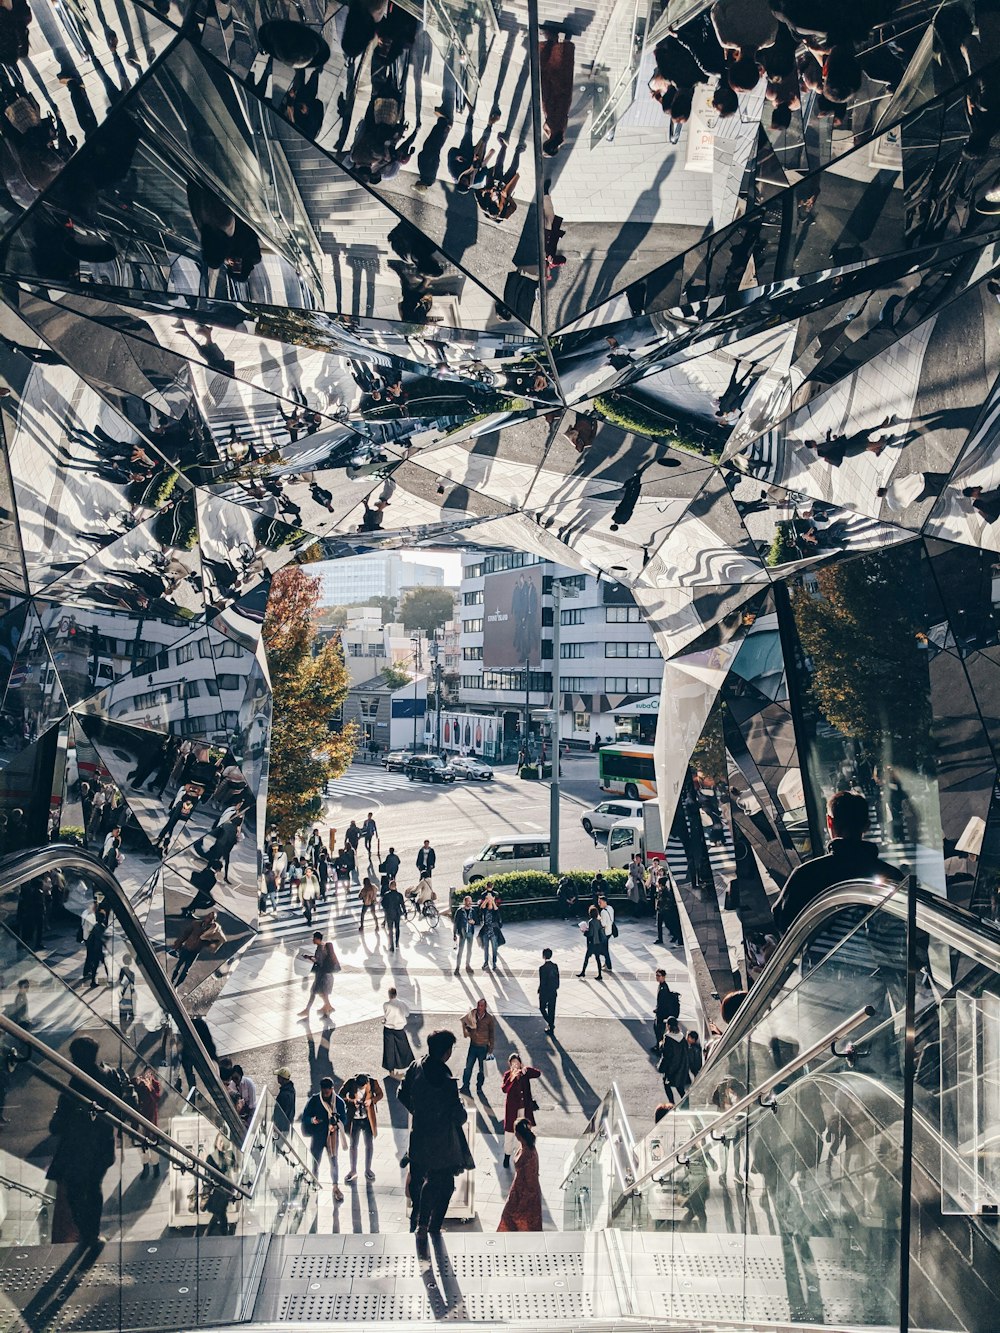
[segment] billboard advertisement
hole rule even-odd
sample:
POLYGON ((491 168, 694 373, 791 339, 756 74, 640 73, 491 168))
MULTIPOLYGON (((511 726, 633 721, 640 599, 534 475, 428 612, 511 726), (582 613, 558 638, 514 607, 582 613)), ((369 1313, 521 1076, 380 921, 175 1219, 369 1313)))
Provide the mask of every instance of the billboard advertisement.
POLYGON ((527 661, 532 669, 541 666, 541 573, 537 566, 488 575, 484 583, 484 618, 483 661, 485 669, 522 669, 527 661))

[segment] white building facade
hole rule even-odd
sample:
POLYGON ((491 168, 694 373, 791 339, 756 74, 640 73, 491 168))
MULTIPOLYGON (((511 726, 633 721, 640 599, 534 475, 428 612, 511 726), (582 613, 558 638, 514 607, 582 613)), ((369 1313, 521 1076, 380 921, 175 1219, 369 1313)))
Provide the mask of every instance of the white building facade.
POLYGON ((462 620, 461 647, 460 706, 446 716, 448 740, 442 742, 445 749, 467 749, 494 760, 512 759, 523 742, 525 710, 536 745, 549 732, 544 713, 552 708, 552 579, 558 577, 563 588, 560 619, 560 677, 561 735, 579 747, 616 736, 615 711, 643 701, 659 699, 663 670, 662 657, 639 608, 623 586, 523 554, 468 552, 463 558, 463 574, 459 596, 462 620), (508 586, 490 578, 521 569, 540 589, 540 651, 529 666, 495 665, 496 652, 486 617, 495 617, 503 596, 494 596, 490 589, 508 586))
POLYGON ((307 573, 321 581, 320 604, 324 606, 348 605, 362 602, 371 597, 399 597, 405 589, 413 587, 444 587, 444 571, 439 567, 406 560, 396 551, 365 554, 334 561, 327 561, 309 565, 307 573))

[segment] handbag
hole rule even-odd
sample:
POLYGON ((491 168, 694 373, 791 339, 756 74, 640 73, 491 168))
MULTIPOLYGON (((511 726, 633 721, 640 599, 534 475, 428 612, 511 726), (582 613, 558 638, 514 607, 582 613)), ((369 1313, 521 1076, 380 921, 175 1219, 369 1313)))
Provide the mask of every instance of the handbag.
POLYGON ((38 127, 40 123, 40 112, 38 103, 32 95, 26 94, 17 97, 4 108, 4 113, 11 126, 19 133, 25 133, 30 129, 38 127))
POLYGON ((611 932, 612 938, 619 938, 619 930, 616 921, 612 921, 611 932))
POLYGON ((498 947, 505 945, 506 940, 501 927, 497 926, 494 931, 495 940, 498 947))

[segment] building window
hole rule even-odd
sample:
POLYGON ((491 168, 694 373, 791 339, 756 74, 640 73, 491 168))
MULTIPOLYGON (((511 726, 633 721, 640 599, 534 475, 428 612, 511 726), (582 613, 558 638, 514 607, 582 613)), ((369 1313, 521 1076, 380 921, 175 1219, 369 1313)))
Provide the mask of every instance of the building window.
POLYGON ((588 712, 574 712, 574 731, 589 731, 591 723, 591 714, 588 712))
POLYGON ((661 681, 657 678, 619 677, 606 677, 605 682, 605 692, 609 694, 640 694, 647 695, 659 693, 661 681))
POLYGON ((583 643, 562 643, 560 646, 560 659, 580 659, 585 656, 583 643))
POLYGON ((482 562, 472 564, 463 566, 463 578, 468 579, 472 579, 482 577, 484 572, 484 567, 482 562))
POLYGON ((476 619, 468 620, 463 621, 463 632, 468 633, 472 633, 483 632, 484 624, 484 619, 481 617, 476 619))
POLYGON ((655 644, 644 642, 611 642, 605 644, 605 658, 660 658, 660 653, 655 644))
MULTIPOLYGON (((526 687, 523 671, 509 670, 484 671, 481 677, 469 678, 475 682, 472 688, 501 691, 524 692, 526 687)), ((550 672, 530 671, 528 687, 532 692, 552 690, 552 678, 550 672)))
POLYGON ((353 657, 359 657, 363 655, 362 651, 363 645, 354 642, 348 643, 348 654, 353 657))
POLYGON ((537 564, 544 563, 542 558, 534 555, 520 552, 504 552, 486 556, 482 563, 482 572, 486 575, 497 572, 525 567, 537 564))
POLYGON ((639 623, 641 619, 640 607, 635 606, 606 606, 605 611, 606 623, 639 623))
POLYGON ((580 575, 562 577, 560 581, 563 587, 584 591, 586 587, 586 583, 587 575, 580 575))
POLYGON ((579 608, 575 608, 570 610, 562 610, 560 613, 560 625, 582 625, 584 622, 584 610, 579 608))
POLYGON ((182 645, 177 649, 176 658, 178 665, 192 661, 194 656, 194 644, 189 643, 182 645))
POLYGON ((467 606, 478 605, 483 604, 484 598, 484 589, 476 589, 478 590, 468 591, 463 594, 463 604, 467 606))
POLYGON ((483 648, 481 647, 466 647, 462 649, 462 654, 463 660, 470 661, 483 661, 483 648))

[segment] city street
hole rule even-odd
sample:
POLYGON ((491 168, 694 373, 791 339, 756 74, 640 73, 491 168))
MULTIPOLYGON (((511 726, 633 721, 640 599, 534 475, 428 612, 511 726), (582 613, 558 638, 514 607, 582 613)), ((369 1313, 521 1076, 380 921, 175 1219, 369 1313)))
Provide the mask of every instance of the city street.
MULTIPOLYGON (((461 883, 463 861, 479 852, 490 837, 513 833, 547 835, 549 830, 549 783, 518 780, 512 767, 496 768, 493 782, 461 782, 437 785, 410 782, 402 773, 387 773, 381 765, 354 764, 345 776, 330 785, 324 824, 337 829, 339 840, 352 817, 360 824, 369 809, 375 813, 383 856, 392 844, 402 861, 401 879, 408 885, 416 879, 414 860, 424 837, 429 837, 438 856, 434 882, 447 888, 461 883)), ((587 753, 564 760, 561 799, 561 867, 565 869, 606 869, 606 855, 582 829, 580 818, 603 798, 598 783, 596 756, 587 753)))

